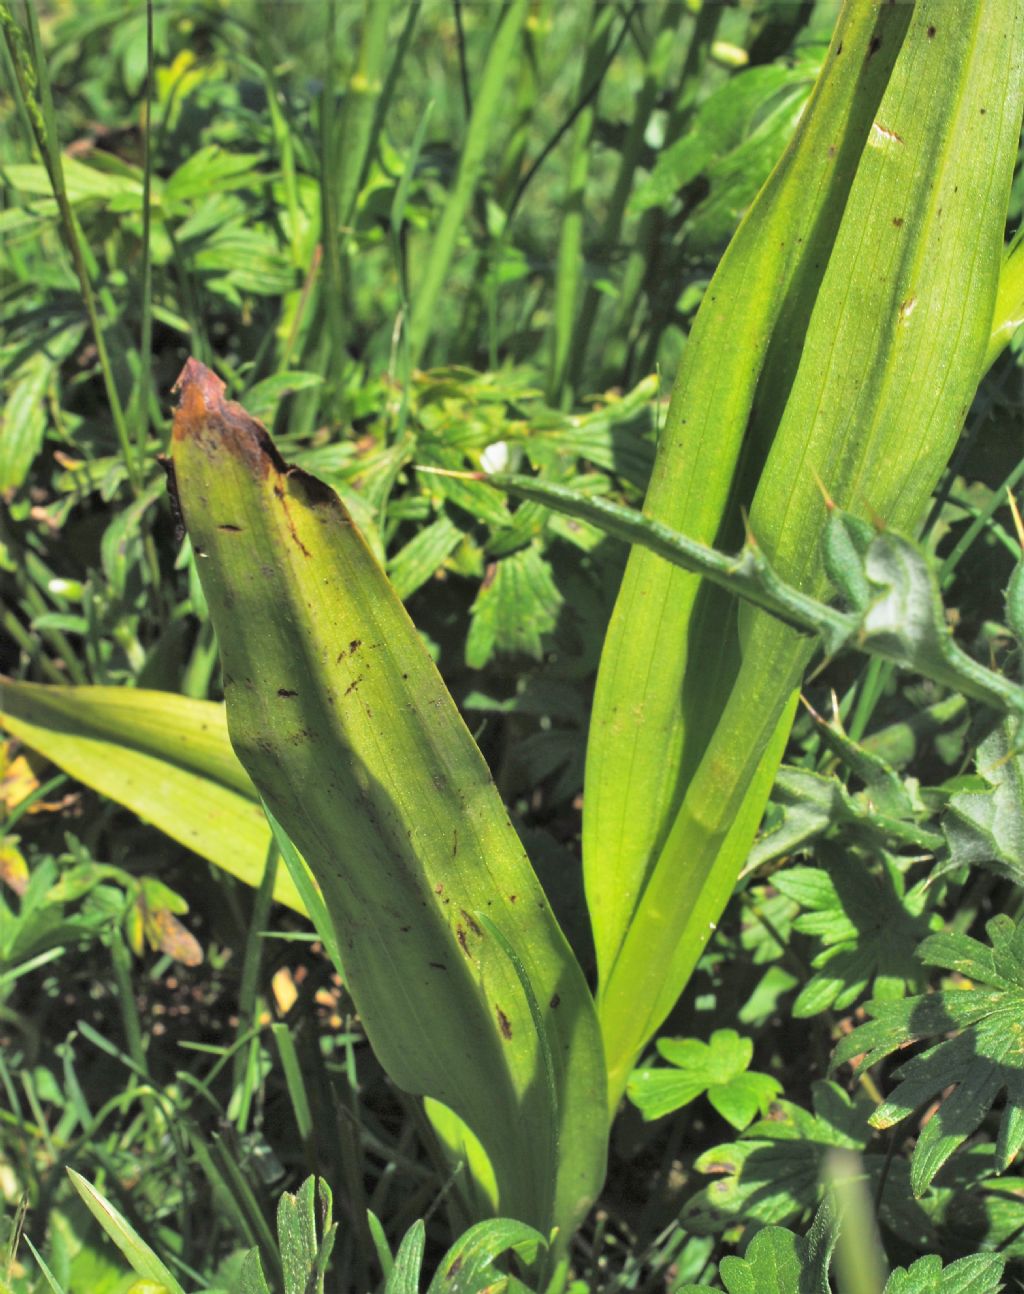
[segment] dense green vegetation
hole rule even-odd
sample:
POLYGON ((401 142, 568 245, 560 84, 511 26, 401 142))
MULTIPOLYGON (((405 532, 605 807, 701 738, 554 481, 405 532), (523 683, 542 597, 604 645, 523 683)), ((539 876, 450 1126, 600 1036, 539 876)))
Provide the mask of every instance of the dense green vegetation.
MULTIPOLYGON (((918 116, 950 143, 890 182, 909 205, 890 219, 909 251, 889 284, 903 325, 922 301, 927 371, 872 315, 877 213, 861 177, 904 138, 873 119, 902 45, 941 66, 941 3, 848 21, 866 51, 857 79, 835 66, 838 3, 383 0, 312 3, 68 0, 3 5, 3 422, 0 443, 0 1168, 0 1291, 124 1291, 640 1291, 983 1290, 1024 1287, 1024 1208, 1017 1157, 1024 1140, 1024 756, 1021 751, 1021 458, 1024 174, 1018 156, 1024 5, 993 0, 985 19, 1008 43, 987 53, 1006 151, 971 154, 985 83, 927 85, 918 116), (206 478, 186 447, 222 416, 216 401, 183 410, 175 452, 180 513, 165 484, 176 378, 192 355, 270 432, 282 457, 335 490, 417 626, 413 633, 369 557, 346 590, 357 612, 386 623, 396 673, 361 719, 385 769, 401 748, 442 791, 420 730, 434 663, 485 758, 553 912, 568 940, 558 994, 603 1036, 613 1109, 607 1179, 579 1228, 553 1177, 575 1152, 592 1177, 604 1153, 605 1074, 577 1038, 578 1068, 593 1088, 570 1116, 544 1037, 489 1011, 496 1061, 467 1059, 462 1076, 505 1129, 493 1180, 441 1143, 460 1132, 409 1092, 427 1069, 416 1030, 444 1031, 410 992, 407 1037, 387 1015, 395 985, 341 976, 345 926, 278 779, 227 747, 222 662, 313 660, 331 638, 291 613, 266 539, 267 621, 234 610, 253 552, 232 566, 205 505, 247 498, 227 458, 206 478), (622 774, 621 698, 655 716, 661 690, 686 713, 622 774), (871 430, 863 449, 819 459, 814 445, 846 408, 871 430), (661 589, 670 613, 611 617, 629 552, 626 589, 661 589), (669 457, 703 409, 722 460, 669 457), (683 897, 665 942, 631 887, 683 897), (552 1121, 550 1201, 532 1188, 549 1139, 524 1131, 535 1110, 552 1121), (525 1112, 521 1133, 498 1100, 505 1060, 525 1112), (720 581, 714 590, 645 556, 643 544, 720 581), (700 858, 699 833, 718 807, 729 841, 700 858), (985 261, 984 232, 1006 228, 1007 259, 985 261), (298 840, 326 896, 311 888, 288 836, 298 840), (822 253, 776 251, 776 229, 822 253), (748 727, 719 723, 729 699, 748 727)), ((536 1019, 532 957, 481 909, 462 915, 536 1019)), ((486 863, 533 884, 497 798, 477 812, 486 863)), ((373 857, 367 810, 334 826, 373 857)), ((349 735, 301 774, 310 795, 349 735)), ((426 801, 409 795, 408 840, 426 801)))

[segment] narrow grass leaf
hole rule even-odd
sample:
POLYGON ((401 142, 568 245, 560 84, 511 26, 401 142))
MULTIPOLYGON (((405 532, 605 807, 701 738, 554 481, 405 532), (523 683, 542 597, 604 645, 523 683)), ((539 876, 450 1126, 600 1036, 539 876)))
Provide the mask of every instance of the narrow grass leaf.
POLYGON ((168 1294, 184 1294, 184 1290, 169 1270, 124 1218, 96 1188, 72 1168, 68 1168, 67 1172, 72 1184, 87 1207, 105 1232, 125 1257, 135 1273, 164 1287, 168 1294))
MULTIPOLYGON (((80 781, 121 804, 233 876, 255 888, 263 875, 271 834, 252 785, 230 747, 223 706, 162 692, 110 687, 62 687, 1 680, 0 685, 0 725, 80 781)), ((305 910, 289 873, 281 869, 275 881, 274 898, 297 911, 305 910)))

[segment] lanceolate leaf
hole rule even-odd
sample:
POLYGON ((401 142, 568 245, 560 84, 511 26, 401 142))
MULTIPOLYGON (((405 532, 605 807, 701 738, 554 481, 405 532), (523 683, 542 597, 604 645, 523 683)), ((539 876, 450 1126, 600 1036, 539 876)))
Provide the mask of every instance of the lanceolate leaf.
MULTIPOLYGON (((774 382, 784 389, 791 369, 840 214, 906 19, 899 6, 859 3, 844 7, 823 72, 790 147, 745 218, 709 286, 684 352, 645 504, 645 513, 704 544, 719 540, 741 448, 775 328, 784 332, 774 382)), ((728 603, 701 595, 703 610, 698 607, 699 578, 671 568, 650 553, 634 548, 612 618, 601 661, 588 746, 583 840, 586 883, 601 980, 606 982, 664 838, 728 690, 735 654, 728 637, 728 603), (699 611, 709 629, 699 650, 699 611)), ((775 769, 767 768, 763 790, 766 799, 775 769)), ((633 984, 629 1011, 637 1015, 633 984)), ((752 838, 761 808, 748 826, 752 838)), ((622 1084, 632 1058, 624 1060, 622 1084)))
MULTIPOLYGON (((1024 45, 1024 0, 923 0, 913 7, 886 6, 910 19, 884 93, 877 105, 800 348, 800 358, 750 509, 750 528, 782 579, 817 597, 828 585, 820 547, 827 520, 818 482, 823 482, 840 507, 880 518, 897 529, 913 530, 959 434, 978 381, 989 338, 1024 97, 1019 53, 1024 45)), ((762 783, 812 648, 798 634, 762 612, 742 609, 739 617, 741 665, 723 705, 721 682, 708 673, 701 685, 717 696, 717 722, 683 797, 599 1001, 613 1092, 625 1065, 672 1006, 726 901, 750 842, 737 834, 746 815, 751 838, 769 789, 762 783), (645 1019, 636 1009, 637 997, 656 1003, 645 1019)), ((727 637, 717 650, 710 634, 722 636, 721 622, 708 622, 707 637, 692 627, 689 644, 702 643, 704 662, 728 656, 727 637)), ((763 397, 770 403, 777 389, 770 385, 763 397)))
POLYGON ((547 1229, 556 1221, 568 1232, 596 1191, 602 1177, 607 1114, 601 1046, 590 995, 479 754, 410 619, 333 491, 300 470, 285 468, 261 426, 222 396, 223 383, 193 360, 182 374, 173 456, 182 512, 193 543, 221 649, 230 735, 244 766, 317 878, 337 932, 348 985, 382 1064, 402 1088, 435 1097, 464 1118, 488 1150, 498 1179, 501 1212, 547 1229))
MULTIPOLYGON (((137 813, 139 817, 248 885, 260 884, 272 835, 252 784, 230 747, 223 705, 150 690, 107 687, 62 687, 0 680, 0 726, 86 785, 137 813)), ((289 875, 282 867, 277 874, 273 897, 301 913, 305 910, 289 875)))

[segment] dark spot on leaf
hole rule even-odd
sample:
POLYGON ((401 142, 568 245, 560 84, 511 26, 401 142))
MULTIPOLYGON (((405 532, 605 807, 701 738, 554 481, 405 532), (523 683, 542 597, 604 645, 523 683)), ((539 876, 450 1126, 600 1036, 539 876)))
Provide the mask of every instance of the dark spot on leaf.
POLYGON ((513 894, 512 894, 508 896, 511 903, 516 903, 518 896, 513 894))
POLYGON ((928 26, 926 33, 928 38, 932 39, 935 37, 937 30, 936 26, 933 24, 928 26))
POLYGON ((294 690, 283 688, 279 688, 277 691, 277 695, 282 698, 290 698, 295 697, 299 694, 294 690))
POLYGON ((836 49, 836 58, 843 52, 843 43, 844 42, 840 41, 836 49))
POLYGON ((359 676, 350 683, 343 695, 347 696, 356 689, 363 680, 363 676, 359 676))
POLYGON ((353 653, 362 645, 362 641, 358 639, 353 639, 350 643, 348 648, 349 654, 353 653))
POLYGON ((452 1263, 447 1272, 447 1276, 449 1279, 454 1277, 462 1267, 464 1260, 463 1256, 459 1255, 452 1263))
POLYGON ((466 933, 464 929, 461 925, 457 925, 456 930, 456 934, 457 940, 464 953, 467 957, 470 955, 466 933))
POLYGON ((439 895, 443 893, 444 888, 443 884, 439 882, 435 885, 434 889, 435 893, 439 895))
POLYGON ((429 966, 435 969, 446 971, 447 967, 443 963, 433 962, 428 962, 429 966))
POLYGON ((400 933, 408 933, 411 931, 412 927, 408 925, 400 927, 400 933))
POLYGON ((867 57, 869 60, 878 50, 881 46, 882 42, 880 37, 875 36, 870 39, 868 50, 867 57))
POLYGON ((560 1005, 560 995, 556 993, 551 999, 549 1005, 552 1010, 557 1009, 560 1005))
POLYGON ((496 1007, 496 1014, 499 1027, 502 1037, 507 1041, 512 1039, 512 1030, 510 1021, 500 1007, 496 1007))
POLYGON ((461 914, 472 931, 477 937, 482 937, 482 931, 480 927, 473 917, 465 909, 461 909, 461 914))
POLYGON ((219 523, 217 529, 223 532, 234 533, 241 533, 242 528, 234 524, 228 523, 219 523))
POLYGON ((892 221, 893 225, 897 228, 903 227, 904 222, 904 218, 901 216, 895 216, 892 221))

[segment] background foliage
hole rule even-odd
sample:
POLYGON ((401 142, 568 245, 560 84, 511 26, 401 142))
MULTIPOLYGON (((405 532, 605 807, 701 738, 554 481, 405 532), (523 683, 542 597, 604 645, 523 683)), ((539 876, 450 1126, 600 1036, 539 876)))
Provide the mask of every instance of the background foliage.
MULTIPOLYGON (((597 656, 626 552, 590 525, 421 468, 525 467, 597 496, 640 502, 667 385, 716 259, 789 136, 826 49, 834 3, 462 4, 169 3, 153 9, 153 68, 147 66, 146 11, 135 1, 78 0, 35 7, 54 99, 43 127, 62 149, 67 198, 84 250, 80 272, 5 48, 3 169, 3 434, 0 438, 0 669, 20 679, 162 688, 202 699, 220 697, 219 663, 191 552, 178 535, 156 459, 169 431, 169 388, 189 353, 213 366, 286 454, 337 488, 386 566, 476 734, 575 948, 584 943, 577 851, 583 742, 597 656)), ((682 1290, 694 1282, 767 1290, 759 1271, 831 1252, 821 1184, 862 1180, 896 1289, 941 1288, 934 1264, 981 1289, 1024 1278, 1024 1209, 1014 1157, 1021 1144, 1021 754, 981 707, 883 664, 844 656, 814 677, 766 823, 735 900, 617 1125, 608 1188, 572 1253, 576 1290, 682 1290)), ((338 1212, 328 1288, 410 1290, 434 1271, 463 1224, 416 1107, 380 1074, 341 986, 300 919, 255 893, 8 742, 3 749, 0 945, 0 1176, 9 1248, 0 1276, 12 1289, 127 1290, 135 1280, 62 1170, 78 1169, 190 1289, 280 1288, 297 1217, 313 1216, 312 1173, 330 1182, 338 1212), (19 1201, 56 1286, 17 1237, 19 1201)), ((1019 670, 1002 592, 1021 550, 1004 498, 1022 476, 1019 342, 989 373, 922 535, 961 639, 984 663, 1019 670)), ((515 1232, 488 1235, 477 1267, 481 1286, 536 1241, 515 1232)), ((1019 227, 1024 185, 1018 170, 1010 229, 1019 227)))

